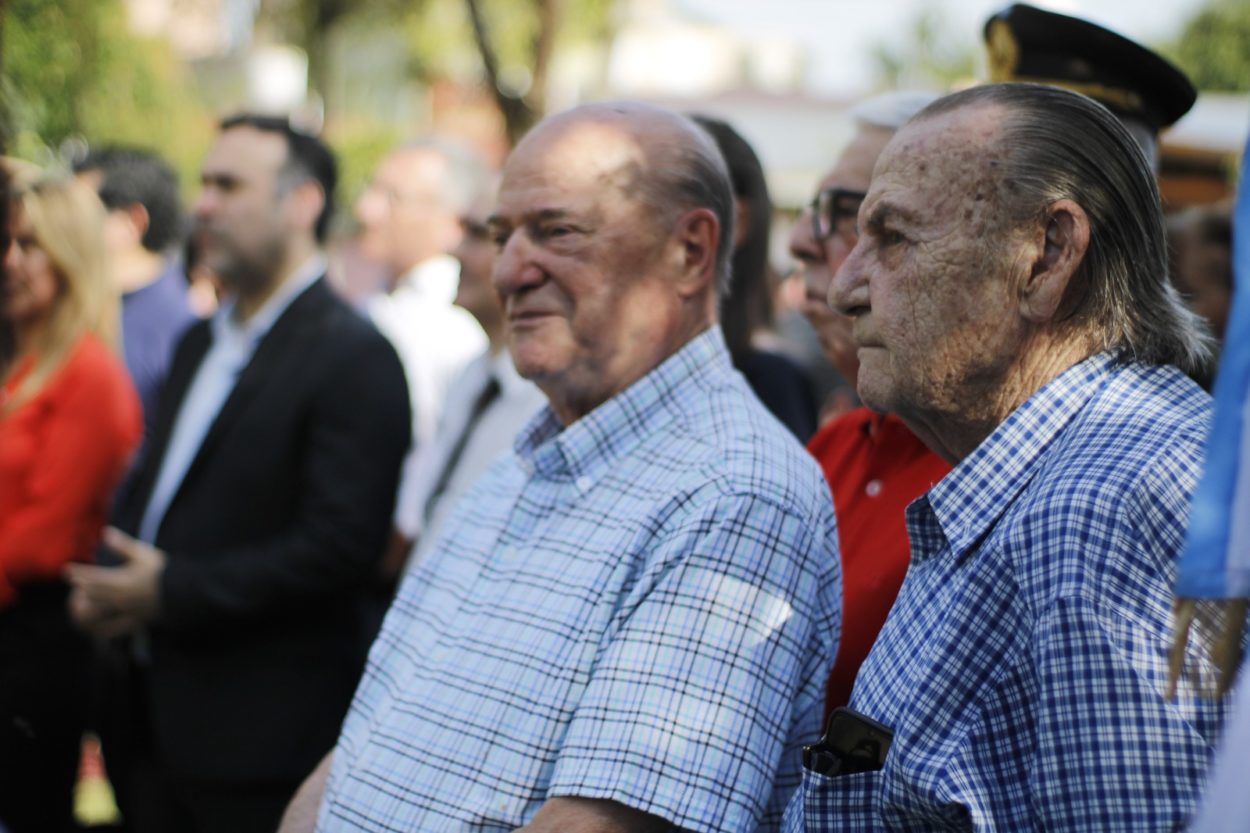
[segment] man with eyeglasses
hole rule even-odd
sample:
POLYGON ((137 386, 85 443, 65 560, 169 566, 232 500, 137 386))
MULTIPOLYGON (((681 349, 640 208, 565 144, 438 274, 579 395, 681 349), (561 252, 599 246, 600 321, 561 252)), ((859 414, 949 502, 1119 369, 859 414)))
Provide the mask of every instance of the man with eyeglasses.
MULTIPOLYGON (((951 466, 926 448, 899 418, 862 407, 827 422, 808 443, 809 451, 818 459, 830 485, 838 517, 844 576, 844 619, 842 639, 827 690, 827 710, 847 704, 859 665, 869 652, 889 612, 909 565, 909 544, 904 521, 904 507, 949 472, 951 466)), ((832 277, 857 242, 857 218, 877 157, 895 131, 936 96, 920 93, 890 93, 867 100, 853 111, 858 130, 822 183, 817 195, 792 232, 789 248, 803 270, 806 293, 803 312, 815 328, 827 360, 854 386, 859 365, 848 318, 832 309, 826 297, 832 277)))
POLYGON ((472 315, 486 335, 490 346, 464 368, 447 397, 438 429, 421 459, 409 487, 400 496, 395 515, 396 529, 406 543, 397 550, 402 559, 383 567, 396 578, 403 567, 415 564, 437 538, 439 531, 461 496, 501 453, 510 448, 517 434, 546 401, 540 389, 518 374, 507 346, 507 320, 491 280, 496 252, 487 222, 494 204, 498 181, 492 178, 460 218, 461 240, 452 253, 461 270, 455 305, 472 315))
MULTIPOLYGON (((371 319, 395 347, 404 365, 412 414, 412 447, 404 464, 397 506, 411 506, 422 454, 435 435, 449 391, 467 365, 488 346, 478 322, 463 309, 453 305, 459 274, 457 261, 450 255, 462 236, 459 219, 483 187, 488 172, 471 149, 440 137, 425 137, 400 146, 382 160, 354 209, 361 228, 361 254, 384 267, 388 280, 387 291, 368 300, 366 306, 371 319)), ((394 564, 407 553, 411 524, 398 514, 394 517, 395 532, 388 548, 387 563, 394 564)), ((383 587, 383 602, 389 602, 389 587, 383 587)))

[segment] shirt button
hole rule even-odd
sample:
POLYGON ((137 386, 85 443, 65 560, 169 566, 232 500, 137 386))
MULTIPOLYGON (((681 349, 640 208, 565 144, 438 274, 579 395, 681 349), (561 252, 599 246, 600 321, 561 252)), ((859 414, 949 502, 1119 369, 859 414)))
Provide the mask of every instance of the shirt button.
POLYGON ((585 476, 581 476, 576 479, 575 484, 579 491, 584 492, 588 491, 592 485, 589 477, 585 476))
POLYGON ((877 497, 881 492, 883 487, 881 481, 875 479, 870 481, 866 484, 865 491, 866 495, 870 497, 877 497))

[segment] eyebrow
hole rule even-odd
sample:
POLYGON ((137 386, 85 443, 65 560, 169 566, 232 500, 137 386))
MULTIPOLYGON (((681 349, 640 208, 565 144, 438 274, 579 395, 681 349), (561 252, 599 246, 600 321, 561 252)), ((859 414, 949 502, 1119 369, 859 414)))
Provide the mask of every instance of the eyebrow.
POLYGON ((871 209, 865 221, 865 226, 871 228, 880 228, 891 222, 899 222, 906 225, 915 225, 919 220, 918 215, 908 209, 880 199, 871 209))
MULTIPOLYGON (((564 219, 572 216, 570 211, 563 209, 548 208, 524 215, 521 222, 526 223, 543 222, 564 219)), ((503 226, 511 226, 512 224, 507 218, 497 213, 492 213, 485 221, 486 225, 493 228, 503 226)))
POLYGON ((238 177, 227 173, 221 173, 205 172, 201 174, 200 180, 202 185, 214 185, 218 187, 227 188, 237 185, 242 181, 238 177))

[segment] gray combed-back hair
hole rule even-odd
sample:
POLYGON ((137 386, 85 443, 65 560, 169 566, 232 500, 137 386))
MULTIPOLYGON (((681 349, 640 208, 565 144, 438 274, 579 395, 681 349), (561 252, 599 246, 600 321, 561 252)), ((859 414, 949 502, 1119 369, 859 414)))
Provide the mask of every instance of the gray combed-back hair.
POLYGON ((970 106, 998 106, 1007 110, 997 142, 999 163, 998 192, 1004 218, 1018 224, 1040 217, 1056 200, 1071 199, 1089 215, 1091 243, 1068 291, 1064 307, 1071 310, 1069 321, 1093 337, 1095 349, 1115 351, 1122 360, 1173 365, 1190 374, 1201 371, 1211 359, 1213 341, 1204 323, 1184 305, 1168 278, 1168 261, 1160 198, 1153 173, 1138 144, 1114 114, 1092 99, 1063 89, 1033 84, 1014 83, 979 86, 941 98, 916 116, 917 121, 970 106))

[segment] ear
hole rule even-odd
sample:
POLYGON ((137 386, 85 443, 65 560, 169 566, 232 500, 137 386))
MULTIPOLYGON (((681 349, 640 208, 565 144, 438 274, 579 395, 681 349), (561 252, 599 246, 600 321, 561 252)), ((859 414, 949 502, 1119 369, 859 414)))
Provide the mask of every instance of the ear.
POLYGON ((297 229, 306 229, 313 234, 316 221, 325 203, 325 195, 320 184, 310 179, 302 182, 293 188, 288 196, 288 210, 297 229))
POLYGON ((150 225, 150 215, 146 208, 140 203, 136 202, 122 209, 132 231, 135 245, 140 245, 150 225))
POLYGON ((1087 252, 1090 239, 1089 219, 1083 208, 1071 200, 1063 199, 1049 205, 1043 220, 1044 228, 1039 229, 1042 236, 1040 249, 1031 265, 1029 277, 1020 289, 1021 313, 1025 319, 1038 324, 1047 323, 1056 317, 1067 291, 1087 252))
POLYGON ((686 212, 678 221, 670 239, 675 243, 678 277, 675 283, 679 295, 685 299, 694 296, 715 284, 717 248, 722 230, 714 212, 706 208, 697 208, 686 212))

